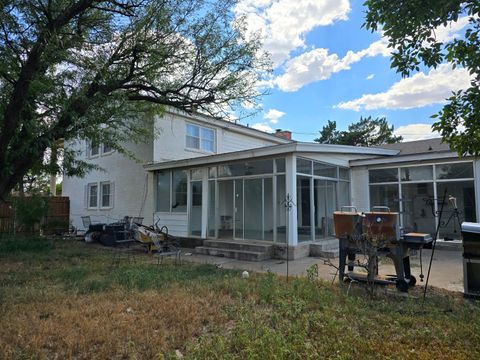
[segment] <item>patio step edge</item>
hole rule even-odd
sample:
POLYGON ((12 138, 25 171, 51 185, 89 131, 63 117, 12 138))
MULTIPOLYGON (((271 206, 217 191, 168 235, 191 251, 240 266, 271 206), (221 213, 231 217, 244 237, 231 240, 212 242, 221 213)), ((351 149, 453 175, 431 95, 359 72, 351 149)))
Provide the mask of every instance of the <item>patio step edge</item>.
POLYGON ((268 252, 263 252, 243 250, 233 249, 218 248, 206 246, 200 246, 195 248, 195 253, 199 254, 229 258, 246 261, 261 261, 266 260, 271 258, 271 254, 268 252))

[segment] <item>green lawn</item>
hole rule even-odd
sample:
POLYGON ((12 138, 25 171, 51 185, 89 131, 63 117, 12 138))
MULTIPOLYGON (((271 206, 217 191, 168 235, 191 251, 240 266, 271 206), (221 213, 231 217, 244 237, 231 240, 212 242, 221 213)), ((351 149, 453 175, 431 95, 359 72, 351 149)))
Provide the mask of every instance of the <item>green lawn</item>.
POLYGON ((253 274, 247 279, 242 279, 239 272, 222 270, 210 265, 168 264, 157 266, 155 260, 139 252, 134 263, 125 259, 113 267, 111 251, 72 240, 0 239, 0 359, 115 358, 123 359, 174 358, 180 351, 185 358, 206 359, 437 359, 480 359, 480 305, 463 299, 459 294, 436 291, 430 294, 425 307, 421 306, 420 289, 412 292, 410 297, 402 297, 379 291, 372 299, 361 286, 353 288, 347 296, 346 287, 305 278, 285 280, 272 274, 253 274))

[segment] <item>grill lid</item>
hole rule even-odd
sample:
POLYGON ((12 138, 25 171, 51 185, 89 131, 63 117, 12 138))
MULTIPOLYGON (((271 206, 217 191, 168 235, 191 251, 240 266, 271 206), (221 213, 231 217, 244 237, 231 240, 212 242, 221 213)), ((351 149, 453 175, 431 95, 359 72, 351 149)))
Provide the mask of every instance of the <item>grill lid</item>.
POLYGON ((462 233, 463 232, 464 232, 480 234, 480 223, 467 222, 463 222, 461 226, 462 233))

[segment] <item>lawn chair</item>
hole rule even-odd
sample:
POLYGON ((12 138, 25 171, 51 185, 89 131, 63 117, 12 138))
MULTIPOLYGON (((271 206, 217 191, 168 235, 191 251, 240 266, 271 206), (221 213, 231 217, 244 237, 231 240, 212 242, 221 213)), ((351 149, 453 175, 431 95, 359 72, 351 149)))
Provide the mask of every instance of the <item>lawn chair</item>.
POLYGON ((169 256, 175 256, 175 264, 181 264, 181 250, 179 246, 175 244, 168 240, 168 233, 163 242, 160 241, 160 235, 152 236, 151 239, 153 241, 154 245, 157 250, 158 259, 157 264, 163 263, 163 258, 169 256))
POLYGON ((85 242, 91 242, 98 241, 100 237, 102 231, 105 224, 99 223, 92 223, 91 218, 90 216, 83 216, 81 217, 84 230, 84 236, 85 242))

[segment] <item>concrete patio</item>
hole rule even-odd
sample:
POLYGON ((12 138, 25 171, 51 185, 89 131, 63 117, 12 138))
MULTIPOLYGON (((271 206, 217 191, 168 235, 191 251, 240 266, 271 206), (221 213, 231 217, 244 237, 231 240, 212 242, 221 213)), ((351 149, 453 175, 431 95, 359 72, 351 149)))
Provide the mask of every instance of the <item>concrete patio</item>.
MULTIPOLYGON (((432 264, 429 285, 453 291, 463 291, 463 276, 462 251, 458 250, 442 250, 436 249, 432 264)), ((283 260, 274 259, 255 262, 245 261, 220 257, 196 254, 193 249, 182 249, 182 260, 191 262, 215 264, 220 267, 228 269, 237 269, 258 272, 265 272, 270 271, 282 275, 286 275, 287 271, 287 262, 283 260)), ((336 273, 336 269, 330 266, 325 263, 328 259, 316 257, 306 257, 299 259, 289 261, 288 268, 290 276, 305 276, 308 268, 316 263, 319 270, 319 276, 323 279, 332 281, 336 273)), ((418 251, 416 255, 411 257, 412 274, 417 278, 417 285, 421 285, 425 283, 420 282, 420 254, 418 251)), ((387 259, 382 259, 380 263, 379 274, 395 274, 394 265, 387 259)), ((431 253, 431 250, 425 249, 423 252, 423 271, 426 280, 431 253)), ((335 258, 330 260, 333 265, 338 266, 338 258, 335 258)))

